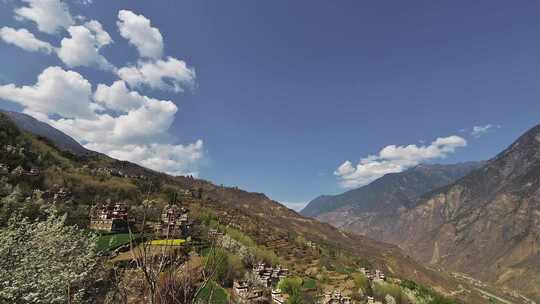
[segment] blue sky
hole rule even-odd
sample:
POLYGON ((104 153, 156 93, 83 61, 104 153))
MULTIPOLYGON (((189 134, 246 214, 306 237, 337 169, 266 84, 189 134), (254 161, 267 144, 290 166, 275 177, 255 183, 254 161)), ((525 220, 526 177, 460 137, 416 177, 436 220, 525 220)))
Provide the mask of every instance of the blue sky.
MULTIPOLYGON (((381 170, 400 170, 421 162, 449 163, 490 158, 507 146, 523 132, 539 122, 540 64, 540 3, 533 1, 242 1, 69 1, 64 4, 73 20, 47 34, 47 18, 35 20, 15 11, 23 7, 32 8, 34 0, 20 1, 0 1, 0 26, 19 30, 24 28, 38 40, 50 44, 30 51, 5 40, 0 42, 0 107, 35 114, 65 131, 90 147, 161 170, 176 173, 197 172, 199 176, 214 182, 264 193, 281 202, 302 203, 319 195, 345 191, 343 186, 360 185, 379 175, 363 167, 358 180, 358 162, 364 158, 364 164, 382 166, 381 170), (64 53, 57 51, 70 26, 82 26, 95 19, 110 36, 110 42, 95 45, 99 56, 85 61, 67 46, 64 53), (160 60, 178 69, 187 64, 176 79, 140 79, 129 82, 114 70, 101 67, 97 59, 100 55, 117 70, 127 66, 140 71, 145 63, 154 68, 160 60), (150 21, 149 27, 159 31, 163 42, 144 42, 137 46, 137 28, 132 29, 126 20, 126 33, 122 34, 117 24, 120 10, 130 11, 126 18, 150 21), (78 85, 64 102, 42 92, 49 88, 48 82, 38 86, 37 77, 41 74, 60 83, 76 77, 78 85), (129 122, 117 118, 147 105, 155 109, 129 122), (92 113, 74 113, 69 104, 72 100, 87 110, 89 103, 92 113), (138 95, 125 94, 113 104, 107 98, 117 90, 138 95), (493 126, 480 136, 471 136, 472 127, 493 126), (105 136, 107 130, 94 130, 106 124, 118 129, 118 133, 105 136), (431 145, 437 138, 462 138, 438 146, 431 145), (333 173, 347 161, 351 163, 339 176, 333 173), (161 52, 144 49, 157 43, 164 48, 161 52), (23 101, 26 95, 40 96, 30 103, 23 101), (101 99, 95 93, 99 84, 104 85, 101 99), (80 101, 73 100, 89 90, 91 94, 80 101), (378 152, 390 145, 397 145, 392 151, 378 152), (344 183, 344 176, 352 179, 353 183, 344 183)), ((4 36, 14 33, 4 30, 4 36)))

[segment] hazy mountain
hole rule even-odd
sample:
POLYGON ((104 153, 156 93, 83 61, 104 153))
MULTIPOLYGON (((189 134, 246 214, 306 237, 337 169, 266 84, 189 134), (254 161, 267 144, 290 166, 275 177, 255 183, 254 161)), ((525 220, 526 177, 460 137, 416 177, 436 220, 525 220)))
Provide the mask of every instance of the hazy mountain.
POLYGON ((417 202, 416 206, 404 208, 392 216, 373 216, 365 214, 343 225, 344 229, 396 244, 408 252, 421 262, 441 265, 452 270, 467 273, 474 277, 514 290, 518 290, 535 299, 540 299, 540 219, 540 125, 528 131, 508 148, 485 164, 454 183, 434 191, 417 202))
POLYGON ((419 165, 403 172, 388 174, 365 186, 337 195, 326 195, 320 196, 311 201, 301 212, 304 216, 319 217, 330 212, 341 209, 346 210, 352 215, 368 212, 388 213, 397 211, 399 208, 414 206, 419 198, 424 194, 435 189, 449 184, 462 177, 482 164, 481 162, 469 162, 460 164, 444 165, 419 165))

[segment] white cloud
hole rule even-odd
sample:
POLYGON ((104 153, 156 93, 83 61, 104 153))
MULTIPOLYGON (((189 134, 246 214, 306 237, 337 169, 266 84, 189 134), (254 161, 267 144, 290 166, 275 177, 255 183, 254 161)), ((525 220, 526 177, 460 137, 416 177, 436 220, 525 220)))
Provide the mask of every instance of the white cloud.
POLYGON ((376 155, 371 155, 361 159, 355 167, 349 160, 338 167, 334 174, 340 178, 340 184, 345 188, 353 188, 365 185, 386 174, 400 172, 406 169, 426 161, 440 158, 444 158, 449 154, 454 153, 457 148, 466 146, 467 142, 461 137, 453 135, 448 137, 438 138, 429 145, 418 146, 414 145, 401 146, 391 145, 385 147, 376 155))
POLYGON ((488 124, 487 125, 481 126, 474 126, 471 132, 471 135, 474 137, 478 138, 492 131, 497 128, 497 129, 502 127, 500 125, 496 125, 488 124))
POLYGON ((62 39, 61 46, 57 51, 58 56, 68 67, 87 66, 93 66, 95 65, 103 69, 111 69, 115 68, 99 53, 100 48, 112 42, 110 36, 102 28, 100 23, 94 20, 93 20, 83 25, 69 27, 68 31, 71 37, 62 39))
POLYGON ((28 51, 34 52, 38 52, 50 53, 53 51, 53 47, 47 42, 38 39, 30 32, 24 28, 20 29, 16 29, 9 27, 2 27, 0 30, 0 38, 7 43, 14 45, 28 51))
POLYGON ((0 86, 0 98, 17 103, 24 107, 24 112, 50 124, 78 140, 85 143, 85 147, 125 160, 132 161, 156 170, 174 174, 197 174, 197 167, 204 154, 202 139, 187 145, 173 144, 168 131, 179 108, 171 101, 154 99, 129 90, 121 79, 110 85, 99 84, 93 95, 91 84, 77 72, 64 70, 59 67, 49 67, 42 72, 34 85, 19 87, 13 84, 0 86), (52 113, 61 117, 52 117, 52 113))
POLYGON ((115 82, 110 86, 103 84, 99 84, 94 95, 95 101, 99 103, 112 110, 119 111, 127 111, 138 108, 144 104, 149 98, 145 96, 142 96, 138 93, 134 91, 129 91, 124 81, 119 80, 115 82))
POLYGON ((151 26, 151 21, 142 15, 138 15, 128 10, 120 10, 118 14, 118 19, 117 23, 121 36, 127 39, 131 44, 135 46, 142 57, 157 59, 161 58, 163 51, 163 38, 160 32, 157 28, 151 26))
POLYGON ((66 29, 74 23, 73 19, 66 4, 60 0, 22 0, 29 5, 15 9, 16 18, 20 20, 27 20, 34 21, 40 31, 51 34, 58 32, 59 29, 66 28, 66 29))
MULTIPOLYGON (((109 85, 99 83, 93 92, 91 83, 78 73, 57 67, 49 67, 42 71, 34 85, 18 86, 14 84, 0 85, 0 98, 20 104, 24 112, 50 124, 71 136, 89 148, 123 160, 132 161, 155 170, 177 175, 197 175, 200 162, 204 157, 204 144, 202 140, 184 144, 177 144, 168 132, 175 118, 178 108, 172 101, 155 99, 141 94, 128 88, 144 86, 156 89, 166 89, 178 92, 194 85, 195 73, 185 62, 171 57, 162 59, 163 39, 158 29, 151 26, 150 21, 143 16, 124 10, 118 13, 120 34, 136 47, 141 57, 136 65, 124 68, 124 80, 118 80, 109 85)), ((100 54, 102 48, 114 42, 99 22, 82 16, 72 18, 66 4, 60 0, 23 0, 26 6, 15 9, 16 19, 34 21, 40 31, 53 34, 65 28, 70 35, 61 39, 60 46, 56 48, 46 41, 41 41, 25 28, 19 30, 6 27, 0 29, 0 39, 26 50, 54 53, 69 67, 94 66, 112 71, 117 74, 116 68, 100 54)), ((82 0, 82 4, 91 4, 91 0, 82 0)))
POLYGON ((91 102, 92 87, 90 83, 78 73, 73 71, 66 71, 59 67, 48 67, 38 76, 37 81, 34 85, 17 87, 13 84, 9 84, 0 86, 0 98, 12 101, 18 103, 24 107, 26 112, 35 114, 39 112, 41 116, 49 114, 57 114, 66 117, 83 117, 88 118, 94 116, 93 108, 95 108, 95 104, 91 102))
POLYGON ((107 32, 103 30, 101 23, 95 20, 91 20, 89 21, 84 23, 84 26, 90 30, 93 34, 95 37, 97 44, 98 48, 109 44, 113 42, 113 41, 110 36, 107 32))
POLYGON ((298 212, 302 210, 308 203, 309 202, 282 202, 282 204, 289 208, 294 210, 298 212))
POLYGON ((180 92, 187 88, 192 87, 194 84, 196 76, 194 69, 188 67, 185 62, 169 56, 166 60, 159 60, 152 62, 140 62, 135 66, 131 66, 120 68, 118 72, 119 77, 128 83, 132 87, 147 86, 153 89, 164 89, 171 90, 175 92, 180 92))
POLYGON ((188 145, 152 144, 127 145, 123 146, 91 144, 85 146, 90 149, 101 151, 115 158, 132 161, 157 171, 166 172, 173 175, 198 175, 197 168, 199 162, 204 158, 203 141, 198 139, 196 142, 188 145))

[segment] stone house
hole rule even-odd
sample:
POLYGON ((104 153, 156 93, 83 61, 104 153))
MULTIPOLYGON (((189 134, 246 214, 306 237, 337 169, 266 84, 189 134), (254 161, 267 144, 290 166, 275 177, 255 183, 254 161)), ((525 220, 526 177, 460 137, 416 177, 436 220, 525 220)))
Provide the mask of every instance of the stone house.
POLYGON ((158 235, 170 237, 184 237, 188 235, 191 227, 191 224, 188 217, 189 211, 187 208, 174 204, 169 204, 164 207, 160 219, 160 223, 154 226, 155 232, 158 235))
POLYGON ((238 298, 239 302, 242 303, 248 304, 257 302, 263 298, 263 292, 261 289, 253 288, 245 281, 233 281, 233 291, 234 295, 238 298))
POLYGON ((288 269, 284 268, 280 266, 272 267, 268 267, 263 263, 259 263, 254 267, 252 271, 255 276, 256 280, 263 286, 268 287, 275 286, 282 279, 286 278, 288 274, 288 269))
POLYGON ((128 217, 128 209, 127 205, 120 203, 112 204, 99 205, 92 207, 91 214, 90 229, 111 232, 128 232, 131 224, 128 217))
POLYGON ((287 294, 281 293, 283 292, 279 289, 273 289, 271 293, 272 302, 278 304, 282 304, 286 303, 289 297, 287 294))
POLYGON ((321 301, 319 302, 322 304, 351 304, 352 302, 350 297, 343 296, 340 291, 337 290, 333 292, 326 292, 323 296, 321 301))

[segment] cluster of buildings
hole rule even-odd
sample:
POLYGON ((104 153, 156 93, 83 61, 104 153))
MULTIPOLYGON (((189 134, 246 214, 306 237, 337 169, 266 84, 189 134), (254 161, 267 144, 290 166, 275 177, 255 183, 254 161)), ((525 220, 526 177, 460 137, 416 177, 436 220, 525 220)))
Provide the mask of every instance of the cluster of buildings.
POLYGON ((269 287, 274 286, 282 279, 286 278, 288 275, 288 269, 283 268, 279 265, 275 267, 270 267, 263 263, 259 263, 253 268, 252 272, 254 276, 259 284, 265 287, 269 287))
MULTIPOLYGON (((90 173, 93 175, 104 176, 113 176, 125 178, 140 179, 146 179, 146 176, 145 176, 141 174, 129 174, 119 169, 103 167, 98 167, 100 168, 90 169, 90 173)), ((85 169, 89 168, 87 167, 87 165, 85 169)))
POLYGON ((366 276, 370 281, 371 282, 381 282, 386 280, 386 276, 385 275, 382 271, 377 269, 373 272, 368 269, 361 267, 360 270, 360 272, 366 276))
MULTIPOLYGON (((384 299, 384 303, 387 304, 395 304, 397 303, 395 298, 392 296, 388 294, 387 294, 384 299)), ((382 302, 378 301, 376 301, 373 297, 369 296, 368 295, 366 304, 383 304, 382 302)))
POLYGON ((128 232, 130 227, 132 223, 129 218, 128 209, 127 205, 122 203, 117 203, 115 204, 109 203, 105 204, 99 204, 95 206, 91 209, 91 214, 90 229, 103 231, 110 232, 128 232))
MULTIPOLYGON (((279 281, 287 277, 288 273, 288 269, 280 267, 282 266, 270 267, 263 263, 258 263, 252 270, 252 276, 255 282, 241 281, 234 281, 233 286, 233 291, 241 303, 253 303, 265 300, 264 299, 264 290, 270 288, 275 287, 279 281)), ((271 294, 273 304, 274 303, 281 304, 285 303, 288 298, 288 295, 284 294, 278 289, 272 289, 271 294)))
POLYGON ((67 200, 71 197, 71 193, 67 188, 59 186, 60 185, 55 184, 52 188, 45 191, 41 194, 41 198, 48 201, 54 201, 54 202, 67 200))
POLYGON ((351 304, 352 302, 350 297, 343 296, 340 291, 335 290, 337 291, 331 292, 326 292, 323 296, 320 302, 320 304, 351 304))
POLYGON ((159 236, 172 237, 184 237, 188 235, 190 229, 192 224, 188 217, 189 211, 188 209, 182 206, 175 204, 169 204, 164 207, 160 219, 160 223, 157 223, 154 227, 155 234, 159 236))
POLYGON ((4 146, 4 148, 5 152, 13 154, 18 153, 23 154, 25 150, 23 147, 19 148, 15 146, 9 145, 10 144, 4 146))
POLYGON ((8 165, 1 163, 0 164, 0 173, 1 175, 5 175, 10 174, 16 176, 24 176, 35 177, 40 175, 40 170, 36 168, 31 168, 30 170, 26 170, 21 166, 19 166, 10 171, 10 169, 8 165))
POLYGON ((238 299, 239 303, 248 304, 264 301, 263 289, 252 286, 246 281, 233 281, 233 292, 238 299))

